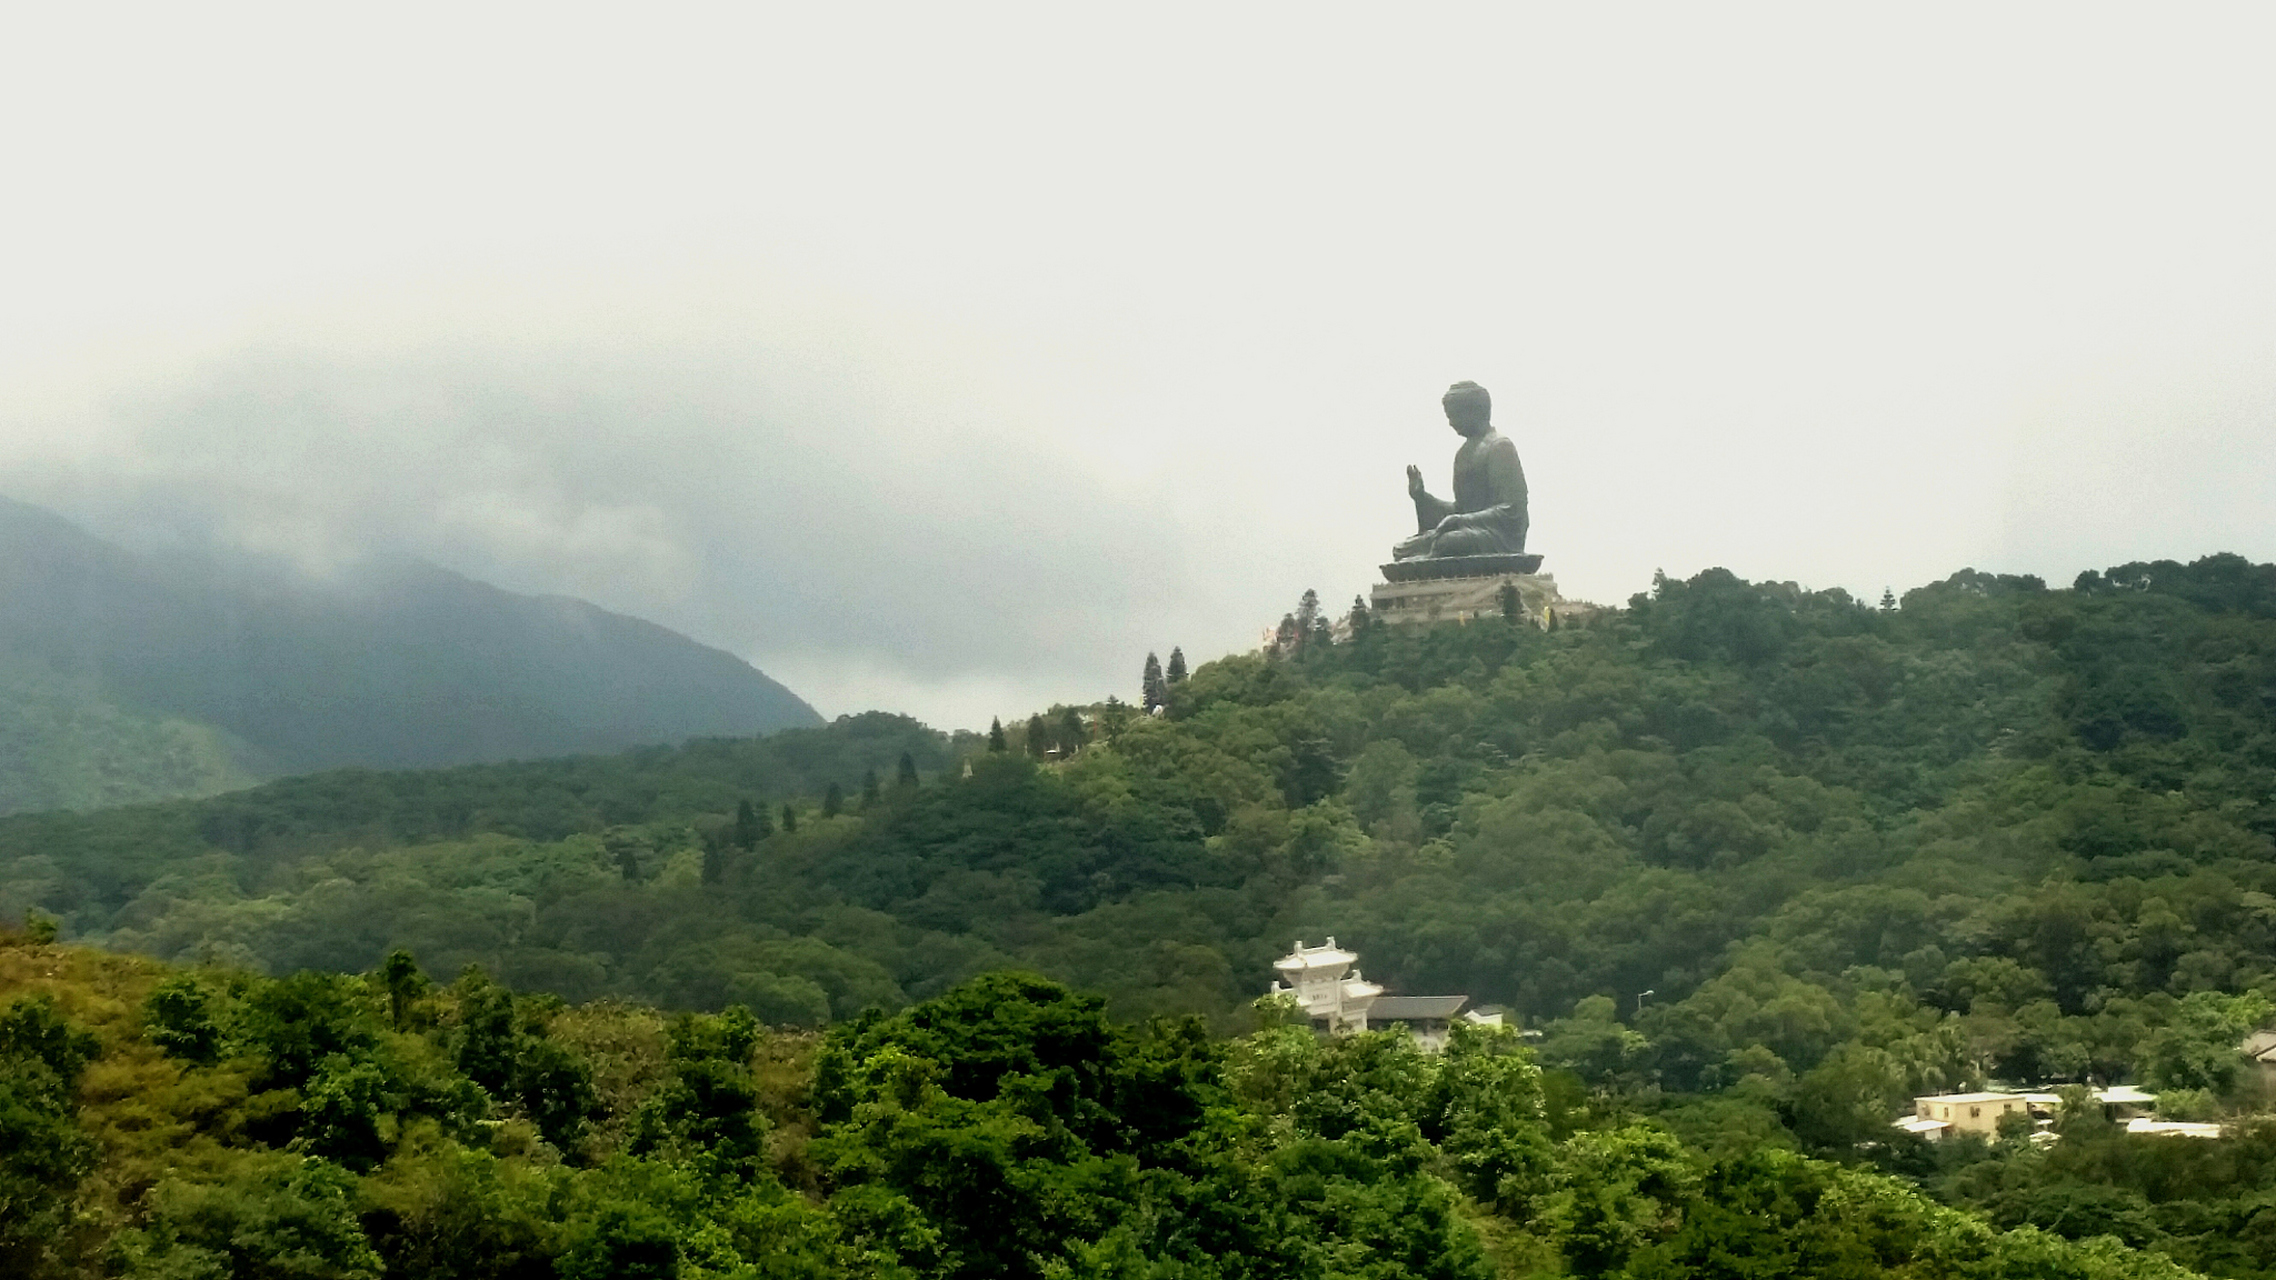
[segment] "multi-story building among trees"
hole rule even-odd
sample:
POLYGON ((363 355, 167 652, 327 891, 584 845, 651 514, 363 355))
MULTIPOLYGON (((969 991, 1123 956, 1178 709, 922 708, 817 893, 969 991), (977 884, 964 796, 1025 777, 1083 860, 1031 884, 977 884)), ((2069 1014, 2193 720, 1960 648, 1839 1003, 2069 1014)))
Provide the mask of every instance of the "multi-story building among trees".
POLYGON ((1274 962, 1279 978, 1270 993, 1293 998, 1319 1034, 1337 1035, 1395 1028, 1404 1028, 1426 1052, 1442 1050, 1456 1020, 1482 1025, 1501 1025, 1501 1013, 1466 1009, 1467 995, 1417 996, 1386 994, 1381 986, 1366 980, 1357 968, 1357 954, 1340 948, 1331 935, 1322 946, 1308 947, 1299 939, 1290 954, 1274 962))

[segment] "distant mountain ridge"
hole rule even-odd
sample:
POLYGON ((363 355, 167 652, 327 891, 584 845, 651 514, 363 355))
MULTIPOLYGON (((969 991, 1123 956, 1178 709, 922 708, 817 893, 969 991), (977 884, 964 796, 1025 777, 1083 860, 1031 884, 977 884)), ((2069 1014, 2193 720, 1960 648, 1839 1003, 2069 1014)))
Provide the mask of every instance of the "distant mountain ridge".
POLYGON ((0 497, 0 812, 101 805, 217 791, 267 777, 341 766, 408 768, 601 752, 697 737, 749 735, 823 723, 805 701, 737 657, 655 625, 570 598, 520 595, 415 561, 324 585, 136 554, 99 539, 52 512, 0 497))

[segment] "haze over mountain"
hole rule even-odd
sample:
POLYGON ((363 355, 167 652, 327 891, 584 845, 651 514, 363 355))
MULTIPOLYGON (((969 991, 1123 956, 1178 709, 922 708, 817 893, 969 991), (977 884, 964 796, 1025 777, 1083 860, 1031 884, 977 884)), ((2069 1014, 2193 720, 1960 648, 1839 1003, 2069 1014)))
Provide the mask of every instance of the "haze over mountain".
POLYGON ((143 521, 253 549, 384 548, 518 591, 567 594, 649 619, 747 658, 832 714, 884 707, 961 728, 1126 684, 1148 650, 1246 648, 1306 586, 1345 603, 1412 523, 1402 468, 1441 474, 1453 447, 1436 396, 1458 378, 1486 384, 1532 484, 1534 546, 1570 598, 1616 602, 1660 568, 1681 579, 1712 566, 1864 596, 1968 567, 2063 582, 2077 565, 2276 551, 2262 491, 2276 464, 2276 186, 2266 165, 2276 18, 2267 8, 1910 7, 1891 11, 1745 3, 1652 17, 1579 6, 1475 5, 1369 22, 1291 21, 1277 10, 990 8, 876 15, 826 6, 734 6, 631 21, 453 13, 449 30, 307 9, 153 14, 133 24, 48 5, 0 53, 0 106, 24 126, 0 233, 18 246, 0 308, 0 488, 134 547, 143 521))
POLYGON ((702 736, 745 735, 821 723, 809 704, 742 660, 658 626, 567 597, 518 595, 418 561, 401 561, 322 580, 250 560, 138 555, 101 540, 43 509, 0 498, 0 811, 87 806, 218 791, 266 776, 340 766, 415 767, 604 751, 702 736))

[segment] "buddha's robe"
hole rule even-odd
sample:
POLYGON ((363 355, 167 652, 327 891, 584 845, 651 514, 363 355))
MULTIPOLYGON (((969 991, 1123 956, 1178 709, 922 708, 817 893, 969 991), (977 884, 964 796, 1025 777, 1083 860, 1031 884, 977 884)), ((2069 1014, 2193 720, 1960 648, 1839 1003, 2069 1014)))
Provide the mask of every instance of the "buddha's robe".
POLYGON ((1466 441, 1457 452, 1453 472, 1453 499, 1449 502, 1424 493, 1415 496, 1419 535, 1399 544, 1393 553, 1397 559, 1523 553, 1528 526, 1527 486, 1516 448, 1507 438, 1489 428, 1484 434, 1466 441), (1455 527, 1441 532, 1438 528, 1450 516, 1461 516, 1455 527))

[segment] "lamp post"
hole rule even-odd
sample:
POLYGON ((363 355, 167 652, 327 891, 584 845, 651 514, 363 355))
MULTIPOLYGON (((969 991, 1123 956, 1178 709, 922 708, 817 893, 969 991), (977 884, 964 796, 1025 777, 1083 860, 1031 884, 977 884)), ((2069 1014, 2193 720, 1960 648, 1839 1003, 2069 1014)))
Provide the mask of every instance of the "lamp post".
POLYGON ((1635 1010, 1636 1017, 1640 1018, 1645 999, 1656 994, 1656 989, 1648 989, 1637 994, 1635 1010))

